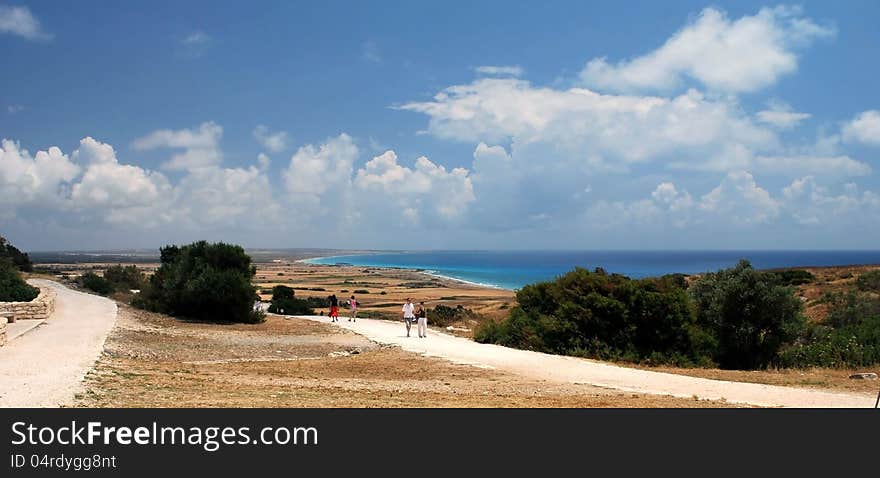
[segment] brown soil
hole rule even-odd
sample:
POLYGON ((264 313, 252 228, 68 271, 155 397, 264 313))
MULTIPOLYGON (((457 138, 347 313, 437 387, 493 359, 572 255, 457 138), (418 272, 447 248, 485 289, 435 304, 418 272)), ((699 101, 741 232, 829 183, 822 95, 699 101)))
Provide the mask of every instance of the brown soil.
POLYGON ((270 316, 263 325, 222 325, 187 322, 122 306, 117 326, 107 341, 104 354, 95 368, 86 378, 86 392, 78 398, 78 405, 92 407, 722 407, 730 404, 701 400, 626 393, 584 385, 565 385, 527 379, 518 376, 420 356, 395 348, 381 347, 358 335, 316 322, 270 316))
POLYGON ((831 369, 825 368, 801 369, 782 369, 747 371, 693 368, 685 369, 672 367, 639 367, 647 370, 720 380, 812 388, 844 392, 853 392, 877 394, 880 389, 880 380, 849 379, 850 375, 862 372, 871 372, 880 373, 880 367, 869 367, 865 369, 831 369))
MULTIPOLYGON (((314 297, 325 298, 332 293, 344 301, 354 294, 360 303, 359 315, 377 318, 395 318, 400 316, 400 309, 406 298, 410 298, 416 303, 424 301, 427 307, 434 307, 439 304, 455 307, 460 305, 488 317, 506 316, 506 310, 514 303, 514 293, 510 291, 476 286, 461 282, 434 277, 417 271, 389 268, 314 265, 294 262, 258 264, 255 280, 259 289, 268 291, 275 285, 285 285, 296 288, 295 292, 298 297, 314 297)), ((261 294, 265 300, 271 299, 271 294, 261 294)), ((473 324, 457 324, 470 328, 473 324)), ((316 311, 327 313, 327 308, 316 311)))

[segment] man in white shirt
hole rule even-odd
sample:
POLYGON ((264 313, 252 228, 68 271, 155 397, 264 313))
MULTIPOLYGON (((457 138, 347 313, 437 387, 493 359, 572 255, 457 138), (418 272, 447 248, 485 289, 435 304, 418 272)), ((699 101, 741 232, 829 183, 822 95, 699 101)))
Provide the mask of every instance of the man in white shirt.
POLYGON ((402 310, 403 314, 403 319, 405 323, 407 333, 407 337, 410 337, 410 332, 412 324, 415 319, 414 310, 414 306, 410 298, 406 298, 406 302, 403 306, 402 310))

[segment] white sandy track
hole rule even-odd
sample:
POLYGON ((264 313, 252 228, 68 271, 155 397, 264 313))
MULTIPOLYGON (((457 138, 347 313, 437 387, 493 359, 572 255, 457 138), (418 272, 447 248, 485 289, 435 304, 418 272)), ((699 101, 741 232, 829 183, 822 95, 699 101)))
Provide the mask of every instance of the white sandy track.
POLYGON ((91 369, 103 350, 104 343, 117 318, 117 305, 110 299, 74 291, 53 281, 35 279, 28 281, 34 285, 52 287, 57 293, 55 310, 51 317, 40 326, 0 348, 0 407, 56 407, 70 404, 81 390, 83 377, 91 369))
MULTIPOLYGON (((378 343, 398 345, 405 350, 461 363, 492 368, 544 380, 566 383, 588 384, 630 392, 719 400, 735 403, 769 407, 845 407, 854 408, 874 406, 875 396, 849 393, 838 393, 799 388, 715 380, 628 368, 586 359, 553 355, 480 343, 430 330, 427 338, 418 338, 413 325, 412 336, 407 339, 403 323, 379 320, 359 319, 354 324, 340 318, 339 326, 361 334, 378 343)), ((328 322, 327 317, 303 316, 308 319, 328 322)))

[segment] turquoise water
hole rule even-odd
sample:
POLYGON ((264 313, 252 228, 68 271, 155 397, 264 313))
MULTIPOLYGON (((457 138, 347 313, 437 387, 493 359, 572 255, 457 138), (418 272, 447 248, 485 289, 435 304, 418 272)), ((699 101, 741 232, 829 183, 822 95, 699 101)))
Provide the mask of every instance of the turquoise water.
POLYGON ((361 266, 421 269, 432 274, 482 285, 514 290, 530 283, 551 279, 578 266, 590 269, 601 267, 610 272, 620 273, 635 278, 655 276, 671 273, 700 273, 733 266, 741 259, 749 259, 756 268, 768 268, 865 264, 880 264, 880 251, 441 251, 419 252, 418 251, 336 256, 310 259, 305 262, 317 264, 348 264, 361 266))

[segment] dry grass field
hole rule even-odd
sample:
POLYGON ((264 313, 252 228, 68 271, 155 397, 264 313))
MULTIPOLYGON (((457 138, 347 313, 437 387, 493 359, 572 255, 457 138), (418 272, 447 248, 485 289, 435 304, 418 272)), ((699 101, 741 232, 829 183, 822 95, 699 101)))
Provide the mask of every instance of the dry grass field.
POLYGON ((357 335, 325 324, 270 315, 265 323, 257 325, 219 325, 184 321, 122 306, 117 326, 107 341, 104 354, 95 368, 86 378, 86 392, 78 397, 78 406, 93 407, 726 407, 727 403, 683 398, 625 393, 584 385, 560 385, 421 356, 392 347, 381 347, 357 335))

